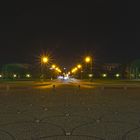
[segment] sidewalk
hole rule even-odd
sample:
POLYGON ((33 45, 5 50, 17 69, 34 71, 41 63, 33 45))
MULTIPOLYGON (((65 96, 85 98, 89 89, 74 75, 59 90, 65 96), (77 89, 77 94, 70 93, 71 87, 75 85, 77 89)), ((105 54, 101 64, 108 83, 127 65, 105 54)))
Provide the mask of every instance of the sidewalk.
POLYGON ((140 89, 132 90, 124 90, 110 89, 106 90, 92 89, 86 89, 78 90, 74 88, 70 87, 65 88, 65 87, 58 88, 55 92, 51 89, 39 90, 22 90, 17 92, 13 91, 9 93, 4 92, 0 93, 0 140, 139 140, 140 138, 140 89))

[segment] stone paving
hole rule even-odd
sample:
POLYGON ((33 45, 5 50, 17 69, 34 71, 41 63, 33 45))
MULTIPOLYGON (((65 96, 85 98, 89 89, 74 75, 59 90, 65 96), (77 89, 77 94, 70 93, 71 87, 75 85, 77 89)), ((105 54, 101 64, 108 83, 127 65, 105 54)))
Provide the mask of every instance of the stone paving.
POLYGON ((7 91, 3 90, 0 91, 0 140, 140 140, 140 89, 127 90, 121 89, 103 89, 92 87, 91 88, 81 87, 80 89, 75 86, 67 85, 63 85, 53 90, 52 88, 32 89, 15 89, 7 91))

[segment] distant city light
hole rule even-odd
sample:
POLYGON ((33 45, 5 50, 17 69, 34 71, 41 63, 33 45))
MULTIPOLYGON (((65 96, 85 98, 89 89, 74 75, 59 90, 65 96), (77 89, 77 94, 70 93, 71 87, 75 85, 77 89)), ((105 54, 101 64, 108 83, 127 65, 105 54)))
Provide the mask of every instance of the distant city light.
POLYGON ((26 74, 26 77, 29 78, 32 76, 30 74, 26 74))
POLYGON ((114 75, 118 78, 119 76, 120 78, 120 74, 119 74, 114 75))
POLYGON ((56 78, 60 79, 63 79, 63 76, 59 76, 56 78))
POLYGON ((13 74, 13 77, 16 78, 18 76, 15 74, 13 74))
POLYGON ((64 76, 64 80, 68 80, 70 78, 68 76, 64 76))
POLYGON ((107 77, 107 74, 102 74, 102 78, 103 76, 104 78, 107 77))
POLYGON ((93 77, 93 74, 90 74, 87 76, 92 77, 93 77))

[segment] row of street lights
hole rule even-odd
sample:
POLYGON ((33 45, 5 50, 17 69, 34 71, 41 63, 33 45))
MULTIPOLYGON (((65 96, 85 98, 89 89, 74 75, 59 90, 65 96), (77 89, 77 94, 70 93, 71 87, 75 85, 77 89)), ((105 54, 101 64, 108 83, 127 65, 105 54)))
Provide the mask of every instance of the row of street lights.
MULTIPOLYGON (((86 65, 87 70, 89 65, 90 67, 90 75, 92 75, 92 73, 93 67, 92 69, 93 65, 93 60, 92 56, 87 56, 84 58, 84 63, 85 61, 86 65)), ((50 60, 48 56, 47 55, 43 55, 42 57, 41 55, 41 65, 42 67, 41 68, 43 69, 45 65, 46 66, 49 62, 50 60)), ((80 70, 82 74, 82 68, 83 68, 82 64, 79 64, 71 70, 72 71, 68 73, 73 73, 74 74, 79 70, 80 70)), ((57 71, 59 73, 61 73, 62 72, 59 67, 57 67, 54 63, 51 67, 51 69, 53 69, 57 71)), ((43 70, 42 71, 41 73, 43 74, 43 70)))
POLYGON ((56 70, 59 74, 60 73, 62 72, 59 67, 57 67, 54 63, 51 67, 51 69, 52 69, 56 70))
MULTIPOLYGON (((43 68, 45 67, 45 69, 46 69, 45 65, 46 67, 47 65, 47 63, 48 65, 50 60, 48 56, 42 56, 41 59, 41 70, 42 68, 41 75, 45 76, 44 75, 44 73, 43 68)), ((62 72, 60 68, 54 64, 52 64, 50 68, 51 70, 55 70, 57 73, 61 73, 62 72)))
MULTIPOLYGON (((90 65, 90 75, 94 75, 92 74, 93 66, 93 58, 90 56, 86 56, 84 59, 85 64, 86 62, 86 66, 87 68, 89 63, 90 65)), ((77 70, 80 70, 81 76, 82 79, 82 71, 83 73, 82 68, 83 68, 82 64, 79 64, 71 70, 71 73, 74 74, 77 72, 79 71, 77 70)))
POLYGON ((79 64, 70 71, 73 73, 74 73, 78 71, 80 69, 82 69, 82 65, 80 64, 79 64))
MULTIPOLYGON (((17 78, 19 78, 20 75, 18 74, 14 74, 10 77, 17 78)), ((23 76, 22 74, 22 76, 27 78, 31 78, 31 74, 26 74, 23 76)), ((0 78, 3 78, 5 76, 1 74, 0 73, 0 78)))
MULTIPOLYGON (((41 59, 41 65, 45 65, 49 63, 49 57, 47 56, 42 56, 41 59)), ((59 67, 58 67, 54 64, 52 64, 51 69, 54 69, 60 73, 62 72, 59 67)))

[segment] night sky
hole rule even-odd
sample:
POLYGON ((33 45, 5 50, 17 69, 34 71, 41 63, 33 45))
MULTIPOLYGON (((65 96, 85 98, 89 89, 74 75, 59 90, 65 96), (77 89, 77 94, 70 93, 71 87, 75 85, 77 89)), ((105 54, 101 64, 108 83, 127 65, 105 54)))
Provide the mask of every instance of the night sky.
POLYGON ((0 64, 11 63, 35 63, 35 59, 41 53, 46 51, 50 53, 54 60, 54 62, 58 63, 63 66, 67 66, 75 64, 78 60, 79 62, 85 54, 93 54, 97 62, 101 61, 110 62, 128 62, 135 59, 140 58, 140 29, 139 10, 138 3, 129 0, 124 2, 114 1, 96 0, 92 3, 75 3, 71 1, 57 1, 51 0, 44 3, 17 3, 9 6, 5 6, 1 9, 0 20, 0 64))

